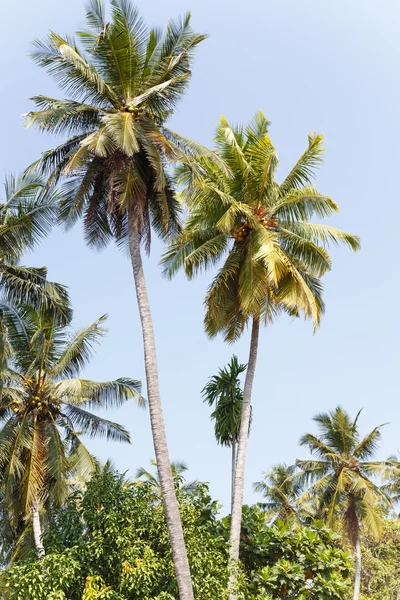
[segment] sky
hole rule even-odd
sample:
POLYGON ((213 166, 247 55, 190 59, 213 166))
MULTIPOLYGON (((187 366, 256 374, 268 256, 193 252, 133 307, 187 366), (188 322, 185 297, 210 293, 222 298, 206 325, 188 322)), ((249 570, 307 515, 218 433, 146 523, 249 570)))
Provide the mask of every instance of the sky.
MULTIPOLYGON (((211 147, 214 130, 222 113, 232 123, 246 122, 261 108, 272 123, 270 132, 280 159, 279 178, 283 178, 307 145, 307 134, 313 130, 326 135, 326 162, 317 174, 316 186, 338 203, 342 211, 328 222, 360 236, 363 249, 355 255, 345 248, 332 249, 333 269, 324 279, 327 310, 320 328, 314 336, 311 323, 283 318, 261 332, 259 356, 253 396, 254 418, 250 436, 246 474, 245 503, 260 500, 252 485, 277 462, 291 463, 308 455, 297 443, 305 431, 316 431, 311 419, 317 412, 333 410, 339 403, 353 415, 363 407, 359 424, 363 434, 386 422, 378 457, 384 458, 400 449, 399 358, 398 308, 400 287, 397 251, 400 210, 399 166, 400 44, 400 4, 395 0, 338 0, 329 3, 318 0, 168 0, 139 0, 136 4, 149 25, 164 26, 169 18, 191 11, 193 28, 210 36, 198 49, 190 88, 170 122, 170 127, 211 147)), ((163 246, 155 241, 150 256, 144 263, 155 326, 162 396, 171 458, 187 462, 189 479, 209 481, 213 497, 228 508, 230 492, 230 452, 216 445, 208 406, 202 402, 201 391, 208 379, 236 353, 242 363, 248 361, 248 333, 232 347, 219 339, 208 341, 203 330, 203 299, 213 273, 209 272, 189 283, 181 274, 171 281, 163 278, 158 263, 163 246)), ((108 333, 83 376, 101 381, 126 376, 144 380, 142 342, 130 263, 114 246, 98 253, 85 247, 79 226, 67 234, 57 228, 39 247, 23 259, 30 266, 48 265, 50 279, 68 285, 75 312, 73 326, 79 328, 108 312, 108 333)), ((1 0, 0 45, 0 113, 2 140, 0 147, 0 174, 18 173, 39 156, 42 151, 55 145, 55 139, 23 127, 21 116, 32 108, 28 98, 38 94, 62 96, 50 79, 28 57, 30 41, 45 36, 51 28, 62 34, 75 32, 84 21, 84 0, 1 0)), ((146 466, 154 455, 148 413, 131 403, 106 415, 128 427, 132 437, 131 446, 102 441, 88 441, 89 448, 104 460, 111 457, 118 469, 133 476, 138 466, 146 466)))

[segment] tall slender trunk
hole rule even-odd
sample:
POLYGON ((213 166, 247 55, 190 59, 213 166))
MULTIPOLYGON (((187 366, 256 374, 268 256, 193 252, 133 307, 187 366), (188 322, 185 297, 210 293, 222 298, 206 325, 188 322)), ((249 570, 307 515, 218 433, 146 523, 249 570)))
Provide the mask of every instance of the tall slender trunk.
POLYGON ((247 368, 243 396, 242 410, 236 466, 235 481, 233 500, 233 505, 231 519, 230 542, 230 554, 229 558, 230 568, 230 573, 228 586, 230 594, 230 600, 235 600, 236 596, 235 590, 236 584, 237 563, 239 558, 239 550, 244 490, 244 484, 245 466, 249 429, 251 414, 251 398, 257 358, 259 334, 259 319, 253 319, 249 358, 247 368))
POLYGON ((231 512, 232 514, 234 503, 234 495, 235 485, 236 463, 236 449, 237 443, 236 438, 234 435, 232 438, 231 451, 232 449, 232 456, 231 477, 231 512))
POLYGON ((42 540, 42 532, 40 520, 39 503, 37 499, 35 499, 32 505, 31 511, 32 521, 32 525, 34 541, 38 556, 39 559, 41 559, 45 556, 45 552, 42 540))
POLYGON ((354 589, 353 600, 357 600, 359 599, 361 580, 362 557, 361 552, 361 547, 359 531, 357 526, 357 530, 355 544, 355 576, 354 589))
POLYGON ((194 598, 189 564, 185 545, 182 525, 171 468, 159 388, 158 369, 153 325, 142 263, 140 237, 135 224, 135 216, 132 209, 129 213, 129 245, 143 336, 146 379, 152 433, 156 459, 163 501, 179 592, 180 600, 193 600, 194 598))

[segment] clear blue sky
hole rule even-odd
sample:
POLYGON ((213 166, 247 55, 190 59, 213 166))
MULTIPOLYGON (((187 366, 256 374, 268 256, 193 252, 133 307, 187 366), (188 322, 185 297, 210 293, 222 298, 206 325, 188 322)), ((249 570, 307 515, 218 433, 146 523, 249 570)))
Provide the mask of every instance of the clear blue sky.
MULTIPOLYGON (((363 250, 355 256, 345 249, 333 250, 334 269, 325 279, 327 312, 320 329, 313 337, 310 323, 285 319, 268 329, 263 330, 254 393, 254 420, 250 438, 247 471, 246 502, 256 501, 251 484, 276 461, 290 462, 305 454, 297 446, 300 435, 313 427, 311 420, 314 413, 334 408, 339 402, 353 414, 364 406, 361 428, 365 431, 387 420, 380 456, 384 457, 400 448, 399 437, 400 415, 398 383, 399 347, 398 311, 400 283, 396 248, 400 221, 399 150, 400 61, 400 4, 395 0, 338 0, 329 3, 318 0, 216 0, 140 0, 137 4, 149 24, 163 25, 167 19, 191 9, 193 27, 211 36, 198 50, 192 84, 170 125, 180 132, 209 145, 220 114, 235 122, 247 121, 261 107, 272 122, 271 134, 280 157, 282 177, 306 146, 308 132, 315 130, 326 135, 327 159, 317 178, 318 187, 337 201, 342 212, 329 222, 361 236, 363 250)), ((189 284, 180 276, 171 282, 162 279, 158 265, 161 246, 155 242, 150 260, 145 265, 157 336, 163 402, 172 458, 186 460, 192 478, 209 481, 213 495, 228 506, 230 478, 229 452, 215 445, 208 407, 202 404, 200 392, 208 377, 229 360, 233 351, 246 363, 248 336, 231 348, 219 340, 207 341, 202 329, 202 301, 211 273, 189 284)), ((48 265, 50 277, 69 286, 75 310, 75 325, 86 325, 105 312, 109 313, 109 333, 85 374, 90 378, 109 379, 124 375, 144 379, 141 334, 129 261, 113 247, 97 255, 85 247, 78 227, 69 235, 57 230, 26 260, 27 265, 48 265)), ((73 32, 84 19, 83 0, 11 0, 2 3, 0 28, 1 122, 0 168, 2 177, 7 172, 21 170, 55 141, 21 126, 21 117, 31 106, 27 98, 36 94, 57 94, 54 85, 27 57, 29 42, 53 29, 63 34, 73 32)), ((103 459, 111 456, 119 469, 134 472, 138 465, 146 465, 153 453, 148 415, 131 405, 110 414, 130 429, 134 443, 129 447, 103 442, 89 444, 103 459)))

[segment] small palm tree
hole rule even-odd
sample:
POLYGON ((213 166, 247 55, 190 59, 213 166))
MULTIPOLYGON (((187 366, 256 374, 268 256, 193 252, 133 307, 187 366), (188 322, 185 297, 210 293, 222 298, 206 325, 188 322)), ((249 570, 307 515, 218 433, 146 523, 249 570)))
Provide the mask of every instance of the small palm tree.
POLYGON ((308 448, 319 459, 315 460, 297 460, 297 466, 301 469, 300 480, 312 484, 300 499, 307 501, 312 497, 318 496, 320 510, 325 517, 327 525, 332 526, 338 519, 345 524, 349 539, 355 550, 356 569, 353 600, 359 599, 361 576, 361 562, 360 523, 364 525, 374 536, 379 537, 382 525, 382 520, 380 507, 389 507, 391 503, 388 497, 372 478, 383 475, 389 465, 388 461, 382 462, 368 460, 374 456, 381 436, 381 426, 376 427, 365 437, 360 436, 358 426, 359 412, 354 420, 341 407, 337 407, 333 412, 316 415, 313 420, 318 424, 320 431, 318 436, 308 433, 301 438, 300 445, 308 448))
MULTIPOLYGON (((268 134, 269 123, 260 111, 247 127, 231 127, 223 116, 216 133, 217 154, 229 165, 230 173, 226 174, 215 162, 200 157, 196 170, 189 164, 183 164, 177 172, 178 181, 182 186, 181 200, 189 207, 190 213, 185 229, 171 244, 163 259, 166 271, 171 277, 182 265, 190 279, 198 272, 223 260, 222 265, 209 288, 206 300, 205 328, 210 337, 223 332, 226 341, 233 341, 240 337, 247 324, 251 324, 250 351, 245 381, 235 480, 234 504, 231 523, 230 554, 232 569, 238 562, 244 486, 244 475, 251 407, 251 397, 257 358, 260 325, 268 322, 283 309, 293 315, 303 314, 313 320, 314 328, 318 327, 323 309, 321 276, 331 268, 331 260, 326 248, 329 243, 345 244, 355 251, 359 246, 359 238, 338 229, 310 222, 312 218, 324 218, 338 211, 338 207, 332 199, 320 193, 311 183, 315 168, 322 162, 323 136, 309 135, 308 147, 282 183, 276 182, 277 154, 268 134)), ((234 585, 231 576, 230 587, 234 585)))
MULTIPOLYGON (((152 472, 143 467, 139 467, 136 472, 135 484, 140 485, 145 483, 151 487, 157 497, 162 501, 162 493, 159 474, 156 461, 153 458, 150 462, 151 466, 156 470, 152 472)), ((198 482, 194 481, 186 483, 184 475, 188 469, 187 465, 183 462, 171 462, 171 470, 173 474, 174 482, 176 487, 188 493, 192 492, 196 486, 198 482)))
MULTIPOLYGON (((35 244, 47 234, 56 217, 59 198, 57 191, 46 188, 44 179, 33 172, 18 178, 10 176, 6 179, 4 203, 0 203, 0 295, 9 302, 22 302, 31 304, 38 309, 55 309, 67 319, 69 315, 68 299, 65 287, 55 283, 47 282, 47 268, 28 268, 18 264, 23 252, 32 249, 35 244)), ((4 325, 0 316, 0 363, 4 360, 7 346, 4 325)))
POLYGON ((234 354, 230 363, 225 367, 219 369, 218 375, 213 376, 202 390, 202 394, 205 402, 210 406, 214 407, 211 417, 214 422, 215 437, 219 445, 230 447, 232 452, 232 460, 231 471, 232 475, 231 496, 231 510, 233 507, 233 499, 235 478, 236 462, 236 452, 239 436, 243 397, 243 391, 241 387, 239 376, 246 370, 246 364, 239 364, 237 357, 234 354))
POLYGON ((107 21, 102 0, 90 0, 87 4, 87 28, 70 41, 51 31, 47 41, 36 41, 32 57, 40 67, 45 68, 69 97, 65 101, 41 95, 33 98, 37 109, 27 116, 27 124, 36 126, 42 131, 66 135, 67 139, 57 148, 45 152, 34 167, 47 174, 51 183, 63 182, 61 219, 69 226, 82 217, 87 244, 100 248, 112 240, 129 247, 143 332, 147 389, 153 438, 179 590, 181 600, 193 600, 193 593, 179 510, 175 495, 160 397, 154 333, 141 256, 142 243, 149 251, 152 231, 164 238, 180 229, 180 208, 174 193, 173 183, 166 167, 168 161, 187 160, 193 154, 213 155, 210 151, 166 128, 166 121, 187 88, 190 79, 194 50, 206 36, 197 34, 190 28, 190 15, 169 23, 164 33, 158 29, 148 29, 129 0, 110 0, 111 19, 107 21))
POLYGON ((391 499, 394 504, 400 503, 400 463, 397 456, 395 455, 389 457, 387 462, 387 466, 383 475, 384 484, 382 488, 385 492, 391 499))
POLYGON ((21 534, 27 522, 31 522, 34 542, 40 557, 44 552, 41 536, 40 511, 45 517, 50 508, 62 505, 68 490, 68 479, 74 472, 88 478, 96 463, 80 439, 80 433, 93 437, 104 437, 111 440, 129 442, 129 435, 124 427, 94 414, 89 409, 117 406, 132 398, 143 405, 139 382, 128 378, 105 382, 98 382, 76 378, 90 359, 93 347, 105 333, 103 326, 105 316, 71 337, 68 327, 58 324, 54 318, 26 306, 16 309, 3 304, 1 307, 13 355, 0 374, 2 385, 0 391, 0 418, 3 423, 0 433, 0 486, 10 514, 10 521, 15 531, 21 534))
POLYGON ((303 486, 298 477, 296 477, 297 470, 297 466, 288 466, 284 463, 273 466, 272 470, 265 474, 263 480, 255 483, 254 488, 255 491, 262 494, 267 501, 259 504, 261 508, 274 513, 273 522, 277 519, 287 522, 291 522, 298 523, 302 516, 297 502, 303 491, 303 486))

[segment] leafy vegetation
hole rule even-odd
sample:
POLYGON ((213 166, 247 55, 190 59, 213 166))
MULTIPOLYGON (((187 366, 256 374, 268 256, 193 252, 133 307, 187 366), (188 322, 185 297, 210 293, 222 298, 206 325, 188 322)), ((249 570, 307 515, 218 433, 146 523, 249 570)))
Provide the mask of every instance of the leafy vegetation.
MULTIPOLYGON (((141 598, 164 600, 177 598, 177 589, 164 512, 159 505, 159 497, 151 483, 140 485, 130 482, 111 470, 106 469, 93 478, 84 494, 73 494, 65 507, 57 512, 45 537, 46 556, 42 562, 31 560, 13 565, 0 578, 0 590, 11 600, 28 597, 34 600, 44 600, 50 598, 75 600, 98 599, 123 600, 141 598)), ((281 523, 272 528, 268 527, 265 513, 254 507, 245 509, 241 553, 244 569, 238 591, 242 598, 289 598, 291 593, 305 593, 311 581, 323 600, 340 598, 347 589, 346 577, 349 566, 349 559, 345 552, 337 547, 337 536, 321 525, 313 528, 295 531, 281 523)), ((230 532, 227 520, 219 521, 217 517, 217 504, 210 499, 207 486, 199 483, 189 493, 178 477, 176 484, 196 597, 205 600, 227 597, 227 540, 230 532)))

